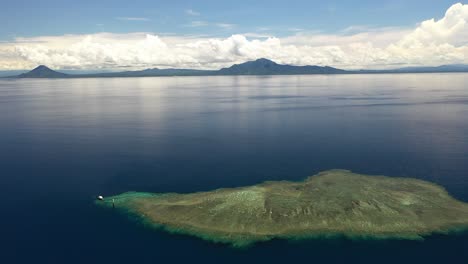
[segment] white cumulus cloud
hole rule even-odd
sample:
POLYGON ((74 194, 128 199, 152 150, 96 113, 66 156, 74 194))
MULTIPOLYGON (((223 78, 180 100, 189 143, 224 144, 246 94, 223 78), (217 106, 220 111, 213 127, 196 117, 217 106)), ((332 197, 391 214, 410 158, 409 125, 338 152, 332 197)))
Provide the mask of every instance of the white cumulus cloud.
POLYGON ((188 9, 184 11, 186 12, 185 13, 192 16, 200 16, 200 13, 192 9, 188 9))
POLYGON ((150 21, 150 19, 149 18, 141 17, 118 17, 115 19, 119 20, 130 21, 150 21))
MULTIPOLYGON (((160 36, 148 33, 133 33, 123 34, 101 33, 86 35, 47 36, 30 38, 18 38, 12 43, 0 43, 0 69, 20 69, 29 68, 39 64, 45 64, 58 69, 70 68, 81 69, 118 68, 125 67, 132 68, 163 67, 214 69, 249 60, 265 57, 280 63, 300 65, 326 65, 344 68, 389 68, 410 65, 432 65, 468 63, 468 6, 459 3, 450 7, 443 18, 426 20, 412 29, 406 28, 372 28, 361 26, 350 27, 336 34, 310 33, 303 31, 287 37, 258 37, 253 33, 239 34, 224 38, 217 38, 186 36, 160 36)), ((202 21, 195 21, 190 25, 196 27, 207 25, 202 21)), ((223 28, 233 28, 232 24, 218 24, 223 28)))

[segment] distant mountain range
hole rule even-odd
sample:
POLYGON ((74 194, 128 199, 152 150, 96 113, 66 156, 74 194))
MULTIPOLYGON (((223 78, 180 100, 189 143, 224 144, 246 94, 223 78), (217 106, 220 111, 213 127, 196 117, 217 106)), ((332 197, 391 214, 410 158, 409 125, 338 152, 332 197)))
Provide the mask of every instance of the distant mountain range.
POLYGON ((15 77, 20 78, 65 78, 70 77, 70 75, 62 73, 53 70, 43 65, 41 65, 28 72, 20 74, 15 77))
POLYGON ((385 70, 364 70, 356 71, 354 72, 361 73, 444 73, 455 72, 453 73, 460 72, 468 72, 468 65, 458 64, 454 65, 446 65, 431 67, 407 67, 395 69, 385 70))
POLYGON ((393 72, 400 72, 404 73, 406 72, 417 73, 421 73, 442 72, 468 72, 468 65, 441 65, 443 66, 429 67, 409 67, 393 70, 393 72))
POLYGON ((346 73, 345 70, 338 69, 326 66, 327 67, 315 66, 300 66, 284 65, 278 64, 270 60, 262 58, 254 61, 251 61, 240 64, 236 64, 228 68, 224 68, 216 72, 219 75, 289 75, 312 74, 335 74, 346 73))
POLYGON ((349 71, 326 66, 301 66, 285 65, 279 64, 267 59, 262 58, 254 61, 250 61, 240 64, 236 64, 230 67, 217 70, 170 69, 160 69, 156 68, 137 71, 109 72, 105 73, 81 74, 68 74, 55 71, 43 65, 39 66, 31 71, 14 76, 10 76, 6 78, 88 78, 111 77, 143 77, 166 76, 195 76, 252 75, 300 75, 323 74, 357 74, 364 73, 368 74, 381 73, 429 73, 452 72, 468 72, 468 65, 446 65, 434 67, 410 67, 388 70, 367 70, 349 71))

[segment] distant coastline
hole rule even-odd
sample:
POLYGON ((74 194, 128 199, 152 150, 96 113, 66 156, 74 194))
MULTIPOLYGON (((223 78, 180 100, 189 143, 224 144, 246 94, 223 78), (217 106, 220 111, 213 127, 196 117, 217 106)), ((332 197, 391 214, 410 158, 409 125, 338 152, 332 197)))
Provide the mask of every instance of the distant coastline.
POLYGON ((391 74, 408 73, 459 73, 468 72, 468 65, 445 65, 433 67, 410 67, 386 70, 345 70, 327 66, 315 66, 313 65, 305 66, 283 65, 267 59, 262 58, 254 61, 250 61, 240 64, 235 64, 230 67, 217 70, 174 69, 161 69, 155 68, 136 71, 108 72, 101 73, 73 74, 59 72, 51 69, 44 65, 40 65, 31 71, 11 76, 5 76, 0 78, 89 78, 133 77, 160 77, 183 76, 231 76, 254 75, 317 75, 322 74, 326 75, 339 74, 383 74, 387 73, 391 74))

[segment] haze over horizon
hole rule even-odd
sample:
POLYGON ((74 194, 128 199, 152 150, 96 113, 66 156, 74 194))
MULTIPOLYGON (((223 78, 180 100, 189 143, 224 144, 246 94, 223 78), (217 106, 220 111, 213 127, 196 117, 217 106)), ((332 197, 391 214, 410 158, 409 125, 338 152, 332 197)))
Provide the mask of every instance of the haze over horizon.
POLYGON ((241 1, 237 4, 208 1, 201 3, 190 1, 184 3, 137 1, 130 4, 123 1, 102 1, 98 3, 83 1, 78 3, 47 0, 40 4, 19 2, 5 4, 0 12, 0 21, 11 26, 0 28, 0 70, 19 70, 30 69, 42 64, 58 70, 131 70, 149 68, 217 69, 260 58, 267 58, 281 64, 330 66, 343 69, 386 69, 413 66, 431 66, 453 64, 468 64, 468 4, 451 1, 438 1, 429 5, 424 1, 386 1, 376 4, 371 1, 350 1, 346 3, 331 1, 324 3, 313 1, 294 1, 286 3, 241 1), (17 14, 21 10, 21 16, 11 14, 17 14))

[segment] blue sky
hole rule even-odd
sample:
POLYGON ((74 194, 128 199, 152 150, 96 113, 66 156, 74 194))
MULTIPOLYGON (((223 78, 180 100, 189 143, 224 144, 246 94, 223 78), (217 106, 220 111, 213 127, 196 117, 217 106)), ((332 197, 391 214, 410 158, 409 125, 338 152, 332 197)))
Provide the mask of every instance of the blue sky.
POLYGON ((18 0, 2 2, 0 12, 0 70, 14 70, 29 69, 43 63, 57 69, 93 70, 102 69, 182 68, 214 69, 259 58, 267 58, 283 64, 332 66, 347 69, 378 69, 411 66, 431 66, 447 64, 468 64, 468 4, 458 1, 439 0, 435 1, 412 0, 310 1, 303 0, 275 1, 256 0, 218 1, 211 0, 199 1, 137 1, 107 0, 81 1, 53 0, 31 1, 18 0))
POLYGON ((269 32, 281 37, 296 29, 314 31, 335 32, 352 26, 393 27, 410 27, 427 18, 442 17, 446 9, 457 1, 442 0, 432 1, 415 0, 343 1, 312 1, 308 0, 270 1, 259 0, 255 1, 238 0, 234 1, 216 1, 212 0, 198 1, 153 1, 123 1, 119 0, 69 1, 50 0, 32 1, 17 0, 3 2, 0 11, 0 23, 7 26, 0 27, 0 40, 8 40, 18 36, 26 37, 46 35, 77 34, 86 34, 104 31, 117 33, 134 32, 149 32, 183 34, 200 34, 214 36, 225 36, 240 32, 269 32))

